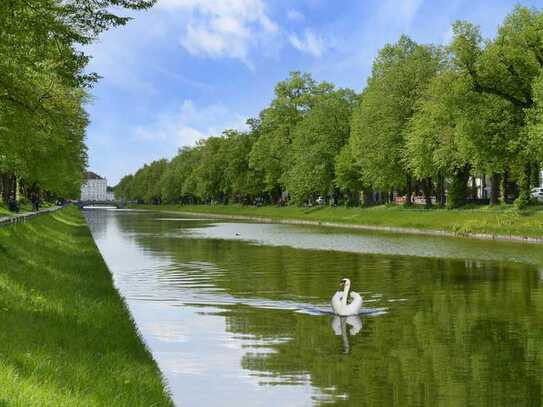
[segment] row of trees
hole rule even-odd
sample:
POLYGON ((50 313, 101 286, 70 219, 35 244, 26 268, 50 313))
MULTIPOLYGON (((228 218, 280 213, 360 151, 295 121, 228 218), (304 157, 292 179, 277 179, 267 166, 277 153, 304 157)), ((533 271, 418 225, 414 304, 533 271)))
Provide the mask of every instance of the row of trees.
POLYGON ((420 45, 403 35, 396 44, 386 45, 378 54, 366 87, 359 95, 348 89, 338 89, 328 82, 316 83, 309 74, 292 73, 288 79, 277 84, 273 101, 257 118, 248 120, 249 130, 245 132, 227 130, 220 136, 200 141, 195 147, 184 147, 172 161, 161 160, 146 165, 134 174, 124 177, 116 189, 117 197, 150 202, 252 201, 257 197, 277 202, 287 190, 290 199, 299 204, 321 195, 339 197, 356 204, 362 190, 365 204, 371 203, 376 191, 389 200, 394 193, 405 194, 408 205, 413 192, 418 191, 426 196, 429 205, 433 196, 442 205, 446 199, 451 207, 461 206, 469 193, 468 178, 487 175, 491 181, 491 203, 517 198, 519 206, 525 206, 530 198, 530 188, 537 182, 543 152, 543 12, 518 6, 504 21, 493 40, 483 40, 477 27, 467 21, 453 24, 454 38, 449 46, 420 45))
POLYGON ((99 77, 95 74, 84 71, 90 57, 80 50, 92 41, 103 31, 126 23, 129 19, 109 12, 112 7, 136 10, 150 8, 156 0, 31 0, 1 0, 0 5, 0 193, 6 203, 16 198, 18 188, 26 195, 44 192, 57 196, 74 197, 78 196, 87 160, 87 150, 84 141, 88 118, 83 106, 88 98, 87 89, 93 85, 99 77))

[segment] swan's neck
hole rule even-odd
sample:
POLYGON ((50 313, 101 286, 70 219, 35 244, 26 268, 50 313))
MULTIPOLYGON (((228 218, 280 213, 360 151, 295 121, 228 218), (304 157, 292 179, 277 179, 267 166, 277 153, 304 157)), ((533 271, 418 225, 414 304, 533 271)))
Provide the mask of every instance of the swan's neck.
POLYGON ((344 286, 343 294, 342 299, 342 303, 345 307, 347 305, 347 301, 350 289, 350 284, 348 283, 347 282, 344 286))

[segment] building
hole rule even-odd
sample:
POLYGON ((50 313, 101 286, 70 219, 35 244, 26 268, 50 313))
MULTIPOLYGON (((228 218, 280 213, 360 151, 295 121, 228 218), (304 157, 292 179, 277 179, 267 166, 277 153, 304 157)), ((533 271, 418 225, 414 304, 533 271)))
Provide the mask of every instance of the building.
POLYGON ((106 201, 115 201, 115 196, 113 188, 108 186, 106 192, 106 201))
POLYGON ((107 180, 94 173, 90 171, 86 173, 86 180, 83 184, 81 188, 81 201, 107 201, 107 180))

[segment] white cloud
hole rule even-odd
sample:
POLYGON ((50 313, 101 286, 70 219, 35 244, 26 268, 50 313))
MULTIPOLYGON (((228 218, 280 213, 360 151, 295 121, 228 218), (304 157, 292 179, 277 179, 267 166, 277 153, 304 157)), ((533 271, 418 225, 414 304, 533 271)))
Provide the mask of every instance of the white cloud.
POLYGON ((226 129, 236 129, 241 130, 246 129, 245 118, 230 111, 225 106, 218 104, 197 108, 191 100, 185 100, 182 104, 176 111, 164 113, 158 116, 155 121, 145 125, 140 125, 134 128, 134 133, 136 140, 145 141, 151 141, 167 145, 172 147, 172 153, 174 153, 176 148, 195 145, 198 140, 213 136, 218 136, 226 129))
POLYGON ((303 21, 305 20, 305 16, 302 13, 295 9, 289 9, 287 12, 287 17, 289 20, 298 22, 303 21))
POLYGON ((298 36, 298 34, 294 33, 289 36, 289 41, 293 47, 304 53, 306 53, 314 57, 320 57, 326 49, 323 39, 319 36, 318 36, 309 29, 305 29, 303 36, 298 36))
POLYGON ((180 42, 183 47, 192 55, 214 58, 227 57, 240 60, 251 67, 249 55, 251 49, 278 33, 279 29, 276 23, 271 20, 266 11, 265 3, 261 0, 161 0, 157 5, 162 9, 175 12, 183 12, 190 15, 180 42))
POLYGON ((422 5, 424 0, 405 0, 401 1, 393 0, 385 0, 380 3, 379 12, 380 18, 395 26, 399 26, 404 30, 409 30, 416 15, 422 5))

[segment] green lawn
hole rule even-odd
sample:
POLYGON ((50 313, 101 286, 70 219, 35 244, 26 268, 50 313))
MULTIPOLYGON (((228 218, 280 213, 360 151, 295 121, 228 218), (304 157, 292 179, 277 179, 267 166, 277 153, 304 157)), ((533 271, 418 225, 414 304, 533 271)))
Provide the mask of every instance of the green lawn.
POLYGON ((0 406, 168 406, 172 404, 163 384, 159 369, 137 334, 133 323, 123 301, 113 286, 111 275, 96 247, 80 211, 73 206, 52 214, 41 216, 26 223, 0 228, 0 406))
POLYGON ((518 211, 512 206, 505 206, 493 207, 487 206, 474 209, 460 209, 456 210, 438 209, 427 210, 394 206, 379 206, 368 208, 352 208, 336 207, 309 208, 267 206, 259 208, 250 206, 228 205, 204 205, 184 206, 164 205, 160 206, 146 205, 138 205, 133 207, 157 210, 170 210, 200 213, 208 213, 259 217, 277 219, 284 219, 307 220, 321 222, 331 222, 347 224, 414 228, 428 230, 441 230, 458 233, 483 233, 495 235, 510 235, 528 237, 543 237, 543 206, 536 206, 524 211, 518 211))

